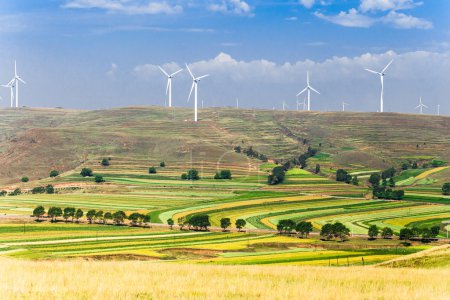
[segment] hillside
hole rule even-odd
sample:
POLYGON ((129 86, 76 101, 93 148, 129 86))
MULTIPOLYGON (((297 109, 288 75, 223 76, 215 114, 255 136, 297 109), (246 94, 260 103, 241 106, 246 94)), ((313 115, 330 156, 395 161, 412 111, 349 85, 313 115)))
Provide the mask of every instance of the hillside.
POLYGON ((320 149, 321 154, 311 160, 311 164, 320 163, 326 169, 341 166, 354 170, 382 168, 408 161, 429 161, 433 158, 450 161, 450 118, 444 117, 395 114, 321 112, 299 112, 223 109, 207 109, 200 112, 201 120, 198 124, 191 122, 191 110, 154 107, 134 107, 117 109, 93 111, 80 111, 60 109, 22 109, 18 110, 4 109, 0 111, 0 162, 2 166, 0 173, 0 183, 17 183, 22 176, 28 176, 32 179, 45 178, 52 169, 67 171, 86 165, 93 164, 103 157, 112 157, 124 164, 146 167, 149 161, 166 160, 181 166, 192 163, 197 164, 201 161, 212 169, 219 160, 247 167, 248 158, 232 151, 234 146, 251 147, 271 159, 280 160, 296 157, 305 152, 308 146, 320 149))

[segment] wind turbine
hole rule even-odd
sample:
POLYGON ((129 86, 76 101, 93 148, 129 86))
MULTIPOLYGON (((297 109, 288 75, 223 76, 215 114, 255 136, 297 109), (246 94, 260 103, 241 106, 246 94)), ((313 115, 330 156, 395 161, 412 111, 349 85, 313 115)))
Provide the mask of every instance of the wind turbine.
POLYGON ((285 101, 283 101, 282 105, 283 103, 283 111, 287 110, 285 109, 288 108, 288 107, 285 101))
POLYGON ((17 73, 17 64, 15 60, 15 71, 14 78, 10 81, 14 84, 16 91, 15 97, 16 107, 17 109, 19 106, 19 82, 26 84, 26 83, 17 73))
POLYGON ((169 75, 161 66, 158 66, 162 73, 168 78, 166 90, 166 96, 168 93, 169 107, 172 107, 172 80, 175 75, 184 70, 182 69, 181 69, 169 75))
POLYGON ((420 114, 423 114, 423 108, 428 108, 428 106, 426 106, 426 105, 422 103, 422 98, 421 96, 419 102, 420 104, 414 109, 420 109, 420 114))
POLYGON ((440 104, 438 104, 437 107, 437 115, 440 116, 440 104))
POLYGON ((199 77, 195 77, 191 71, 188 65, 186 64, 187 69, 192 78, 193 82, 188 99, 188 103, 190 99, 193 91, 195 88, 195 102, 194 106, 195 108, 195 112, 194 121, 197 122, 198 122, 198 83, 199 83, 201 79, 208 77, 210 76, 208 75, 204 75, 199 77))
POLYGON ((381 96, 380 111, 381 113, 384 112, 384 78, 386 70, 387 70, 394 60, 392 59, 381 72, 377 72, 370 69, 364 69, 367 71, 380 76, 381 86, 381 96))
POLYGON ((342 102, 342 111, 345 112, 345 106, 351 105, 345 102, 342 102))
POLYGON ((13 107, 14 99, 14 79, 12 80, 7 84, 6 85, 2 85, 2 87, 9 88, 10 88, 10 99, 11 105, 10 103, 11 108, 13 107))
POLYGON ((239 109, 239 98, 236 98, 236 108, 239 109))
POLYGON ((307 72, 307 85, 305 89, 304 89, 299 93, 296 95, 298 96, 304 93, 305 92, 307 92, 308 103, 307 106, 307 110, 310 111, 311 105, 310 101, 310 97, 311 91, 313 91, 318 94, 321 94, 310 85, 309 76, 309 72, 307 72))

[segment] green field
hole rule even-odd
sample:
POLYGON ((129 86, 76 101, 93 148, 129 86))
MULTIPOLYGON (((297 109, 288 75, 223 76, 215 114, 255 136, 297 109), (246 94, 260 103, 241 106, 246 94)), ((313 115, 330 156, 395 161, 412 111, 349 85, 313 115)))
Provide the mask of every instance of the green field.
MULTIPOLYGON (((22 195, 0 197, 0 253, 19 258, 47 259, 75 257, 159 260, 222 264, 289 264, 336 265, 343 259, 350 265, 374 264, 431 247, 417 242, 410 247, 403 247, 397 239, 368 242, 363 236, 344 243, 320 241, 316 235, 325 223, 341 222, 357 235, 365 235, 370 226, 389 227, 397 233, 404 227, 432 227, 450 219, 450 198, 441 195, 440 186, 450 180, 448 168, 413 169, 398 173, 394 181, 407 191, 403 201, 372 200, 365 179, 372 174, 390 166, 397 167, 407 159, 433 159, 450 160, 448 148, 450 141, 449 131, 437 126, 431 116, 420 120, 422 128, 416 135, 427 141, 417 148, 412 136, 398 124, 415 121, 417 117, 393 114, 348 114, 344 120, 336 113, 306 113, 235 110, 209 110, 202 112, 202 121, 197 124, 188 121, 189 111, 183 109, 129 108, 101 111, 81 111, 24 109, 20 111, 2 109, 0 129, 6 136, 0 142, 2 169, 0 173, 1 188, 10 192, 21 187, 22 195), (29 217, 36 205, 80 208, 85 212, 91 209, 113 212, 119 210, 151 214, 152 229, 96 224, 84 224, 35 222, 29 217), (221 218, 230 218, 233 225, 236 219, 245 219, 247 232, 189 232, 157 227, 170 219, 189 218, 199 213, 208 214, 213 227, 219 227, 221 218), (293 168, 288 171, 283 184, 267 185, 267 176, 276 163, 297 157, 306 152, 308 146, 317 149, 318 153, 309 159, 306 169, 293 168), (273 231, 281 219, 312 222, 314 230, 312 239, 279 236, 273 231), (359 186, 336 182, 335 173, 337 168, 344 168, 361 179, 359 186), (251 147, 269 159, 265 162, 232 150, 237 144, 244 149, 251 147), (93 177, 83 178, 78 173, 86 166, 105 179, 104 183, 95 183, 93 177), (55 187, 56 194, 31 194, 31 188, 50 184, 55 187), (190 169, 198 169, 201 179, 197 181, 181 180, 180 175, 190 169), (233 178, 229 180, 214 180, 214 174, 221 170, 230 170, 233 178), (62 172, 57 178, 48 178, 48 172, 54 169, 62 172), (109 157, 110 166, 101 166, 100 161, 109 157), (148 167, 156 166, 157 174, 148 174, 148 167), (31 178, 28 183, 18 182, 23 175, 31 178), (320 164, 322 172, 314 174, 316 164, 320 164), (395 138, 395 144, 381 142, 395 138), (166 167, 158 166, 164 160, 166 167)), ((447 233, 442 225, 440 238, 447 233)))

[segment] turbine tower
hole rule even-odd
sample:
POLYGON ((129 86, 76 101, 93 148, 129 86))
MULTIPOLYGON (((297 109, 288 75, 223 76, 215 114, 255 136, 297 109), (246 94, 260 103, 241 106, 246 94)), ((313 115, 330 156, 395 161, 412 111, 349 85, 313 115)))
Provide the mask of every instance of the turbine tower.
POLYGON ((428 106, 426 106, 426 105, 422 103, 422 97, 420 97, 419 104, 415 109, 419 109, 420 110, 420 114, 423 114, 423 108, 428 108, 428 106))
POLYGON ((345 102, 342 102, 342 111, 345 112, 345 108, 346 106, 351 105, 345 102))
POLYGON ((16 108, 20 107, 19 106, 19 82, 26 84, 26 83, 17 73, 17 65, 15 60, 15 72, 14 77, 11 81, 15 87, 16 91, 15 96, 16 108))
POLYGON ((437 107, 437 115, 440 116, 440 104, 438 104, 437 107))
POLYGON ((188 65, 186 63, 186 67, 188 71, 192 78, 193 82, 188 99, 188 103, 190 99, 193 91, 195 88, 195 104, 194 102, 195 111, 194 122, 198 122, 198 83, 199 83, 201 79, 208 77, 210 76, 208 75, 204 75, 199 77, 195 77, 191 71, 188 65))
POLYGON ((380 76, 381 86, 381 96, 380 111, 381 113, 384 112, 384 78, 386 70, 387 70, 394 60, 392 59, 389 63, 381 72, 377 72, 370 69, 364 69, 367 71, 380 76))
POLYGON ((307 72, 307 86, 301 92, 296 95, 299 96, 305 92, 307 92, 307 97, 308 101, 307 106, 307 110, 310 111, 311 109, 311 104, 310 97, 311 91, 313 91, 318 94, 321 94, 310 85, 309 76, 309 72, 307 72))
POLYGON ((182 69, 181 69, 169 75, 161 66, 158 66, 162 73, 166 76, 168 80, 167 79, 166 95, 168 95, 169 105, 169 107, 172 107, 172 80, 175 75, 184 70, 182 69))
POLYGON ((2 87, 9 88, 10 90, 10 106, 11 108, 15 105, 13 104, 14 102, 14 88, 15 88, 14 84, 14 80, 11 80, 8 84, 4 85, 2 85, 2 87))

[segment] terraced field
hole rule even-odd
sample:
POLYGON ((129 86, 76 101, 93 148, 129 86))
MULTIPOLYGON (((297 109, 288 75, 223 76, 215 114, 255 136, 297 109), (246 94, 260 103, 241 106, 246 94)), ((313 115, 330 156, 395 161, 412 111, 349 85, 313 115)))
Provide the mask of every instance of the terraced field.
MULTIPOLYGON (((450 178, 448 167, 404 171, 395 178, 398 184, 406 189, 405 201, 372 200, 365 181, 373 173, 408 159, 448 159, 450 121, 445 118, 420 119, 421 126, 440 133, 439 137, 423 135, 424 144, 413 143, 400 130, 402 122, 410 124, 416 117, 389 114, 381 116, 348 114, 344 120, 337 114, 276 113, 263 111, 207 110, 202 113, 202 122, 196 124, 186 121, 189 111, 154 108, 128 108, 107 111, 23 110, 22 115, 12 110, 0 111, 4 117, 0 129, 4 134, 0 140, 0 160, 5 166, 0 172, 1 189, 11 191, 21 187, 22 195, 0 197, 0 223, 1 254, 20 258, 47 259, 83 256, 87 259, 119 259, 164 260, 222 264, 310 264, 314 265, 361 264, 363 256, 366 264, 377 263, 430 247, 416 244, 411 247, 402 247, 397 240, 386 240, 369 243, 361 237, 345 243, 319 241, 314 233, 312 240, 277 236, 273 230, 281 219, 306 220, 312 221, 315 234, 327 223, 339 221, 348 226, 353 234, 366 234, 370 225, 389 226, 396 232, 406 226, 432 227, 450 219, 450 198, 440 195, 440 186, 450 178), (91 209, 113 212, 117 211, 150 213, 154 229, 120 226, 35 223, 28 217, 37 205, 91 209), (246 219, 245 233, 232 232, 187 232, 158 227, 169 219, 189 218, 198 213, 209 214, 212 227, 219 227, 221 218, 230 218, 233 225, 237 219, 246 219), (267 186, 267 177, 277 161, 295 158, 305 153, 308 147, 318 148, 318 154, 309 159, 307 169, 291 168, 282 184, 267 186), (334 174, 338 168, 344 168, 360 178, 361 184, 357 186, 336 182, 334 174), (243 150, 250 147, 269 158, 266 162, 232 150, 238 144, 243 150), (105 179, 104 183, 96 184, 93 178, 84 178, 79 175, 81 169, 87 167, 105 179), (31 194, 30 188, 49 185, 55 186, 56 194, 31 194), (201 179, 197 181, 180 180, 181 174, 190 169, 198 169, 201 179), (221 170, 231 170, 232 180, 214 180, 214 174, 221 170), (396 138, 399 149, 391 145, 381 148, 380 140, 396 138), (62 173, 57 178, 48 178, 48 172, 54 168, 62 173), (101 166, 100 161, 109 157, 110 166, 101 166), (31 177, 29 182, 17 182, 21 176, 31 177), (321 164, 321 173, 313 174, 316 164, 321 164), (148 168, 156 166, 157 174, 148 174, 148 168), (162 160, 167 166, 160 167, 162 160)), ((442 226, 440 236, 444 237, 446 228, 442 226)))

